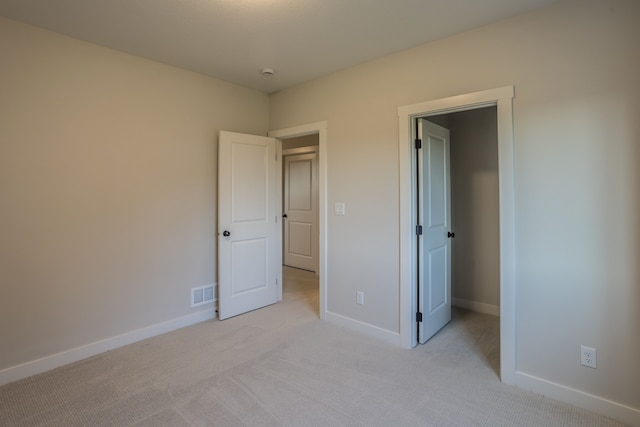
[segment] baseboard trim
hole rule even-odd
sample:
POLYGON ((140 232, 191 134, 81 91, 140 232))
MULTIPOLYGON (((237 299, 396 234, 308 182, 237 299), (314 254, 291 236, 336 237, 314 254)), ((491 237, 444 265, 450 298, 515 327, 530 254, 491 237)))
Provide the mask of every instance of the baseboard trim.
POLYGON ((0 370, 0 385, 16 381, 38 374, 117 348, 188 326, 215 318, 215 309, 208 309, 159 323, 85 345, 25 363, 0 370))
POLYGON ((355 331, 374 338, 382 340, 386 342, 397 346, 401 346, 400 338, 400 334, 353 319, 327 311, 325 320, 330 323, 355 331))
POLYGON ((497 305, 488 304, 471 300, 464 299, 460 298, 452 298, 452 305, 458 307, 481 313, 490 315, 498 317, 500 316, 500 307, 497 305))
POLYGON ((520 372, 516 372, 516 385, 524 389, 591 411, 632 426, 640 427, 640 409, 634 408, 565 386, 527 374, 520 372))

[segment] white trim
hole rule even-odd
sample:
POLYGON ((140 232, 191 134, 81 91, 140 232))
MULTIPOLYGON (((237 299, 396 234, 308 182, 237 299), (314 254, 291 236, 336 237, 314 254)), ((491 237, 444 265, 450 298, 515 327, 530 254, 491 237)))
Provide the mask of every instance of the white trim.
POLYGON ((104 352, 130 344, 175 330, 215 318, 215 309, 207 309, 177 318, 159 323, 85 345, 8 368, 0 370, 0 385, 2 385, 38 374, 81 360, 97 355, 104 352))
POLYGON ((490 315, 498 317, 500 316, 500 309, 499 305, 494 305, 471 300, 459 298, 452 298, 452 305, 458 307, 462 308, 476 312, 490 315))
POLYGON ((514 385, 516 368, 516 317, 515 294, 516 290, 515 261, 515 204, 513 118, 512 100, 514 96, 514 86, 499 88, 404 106, 398 108, 399 124, 399 140, 400 252, 400 333, 402 347, 411 348, 416 345, 415 306, 414 266, 412 222, 413 202, 411 194, 413 169, 411 161, 412 157, 411 140, 413 118, 417 117, 485 107, 493 105, 497 105, 498 137, 500 220, 500 286, 501 298, 500 305, 501 381, 514 385))
POLYGON ((276 220, 278 224, 277 231, 278 238, 276 243, 277 259, 277 281, 276 285, 277 301, 282 301, 283 297, 283 273, 282 268, 284 259, 283 258, 283 237, 284 225, 282 208, 283 206, 283 166, 282 141, 276 138, 276 183, 277 187, 276 192, 277 203, 276 210, 276 220))
MULTIPOLYGON (((319 166, 319 257, 319 317, 324 320, 326 319, 327 283, 326 285, 327 271, 327 250, 328 246, 327 235, 327 140, 327 122, 324 121, 293 127, 268 132, 268 136, 280 139, 278 140, 314 134, 318 134, 319 166)), ((281 158, 281 144, 279 144, 280 156, 281 158)))
POLYGON ((593 395, 527 374, 518 371, 515 376, 515 385, 524 389, 588 410, 633 426, 640 426, 640 409, 634 408, 593 395))
POLYGON ((381 340, 393 345, 398 346, 400 345, 400 336, 398 333, 374 326, 370 324, 330 312, 326 312, 326 320, 330 323, 334 324, 370 337, 381 340))

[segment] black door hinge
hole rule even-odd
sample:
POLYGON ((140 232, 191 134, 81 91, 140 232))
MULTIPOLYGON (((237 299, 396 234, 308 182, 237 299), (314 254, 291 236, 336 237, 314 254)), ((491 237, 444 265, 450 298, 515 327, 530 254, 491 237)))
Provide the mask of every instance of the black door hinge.
POLYGON ((422 322, 423 320, 423 316, 421 312, 417 312, 416 315, 416 322, 422 322))
POLYGON ((422 235, 423 233, 423 229, 421 225, 417 225, 416 228, 416 235, 422 235))
POLYGON ((415 139, 415 148, 417 149, 421 149, 422 147, 422 143, 421 139, 415 139))

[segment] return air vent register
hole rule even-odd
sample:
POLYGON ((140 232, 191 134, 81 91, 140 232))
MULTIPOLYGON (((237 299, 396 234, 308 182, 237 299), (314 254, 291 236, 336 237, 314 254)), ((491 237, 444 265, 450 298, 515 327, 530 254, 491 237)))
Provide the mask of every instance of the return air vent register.
POLYGON ((214 302, 214 285, 207 285, 205 286, 191 288, 191 307, 194 307, 214 302))

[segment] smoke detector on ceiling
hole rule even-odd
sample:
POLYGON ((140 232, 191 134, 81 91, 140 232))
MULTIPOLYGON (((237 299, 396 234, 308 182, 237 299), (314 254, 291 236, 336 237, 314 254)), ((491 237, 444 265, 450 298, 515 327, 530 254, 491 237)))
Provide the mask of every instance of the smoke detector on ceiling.
POLYGON ((275 75, 275 70, 272 68, 262 68, 260 71, 261 75, 266 77, 270 77, 274 75, 275 75))

